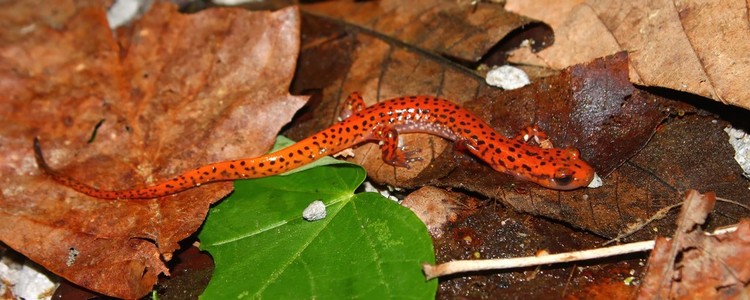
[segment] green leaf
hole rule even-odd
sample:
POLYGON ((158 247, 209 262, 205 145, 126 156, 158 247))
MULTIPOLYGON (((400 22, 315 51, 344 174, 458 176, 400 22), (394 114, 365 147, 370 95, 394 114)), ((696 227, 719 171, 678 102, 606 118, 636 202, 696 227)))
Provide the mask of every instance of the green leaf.
POLYGON ((234 194, 210 210, 206 223, 199 236, 202 248, 214 257, 216 267, 211 281, 201 297, 207 299, 259 298, 280 299, 318 298, 323 299, 361 298, 385 298, 434 299, 437 286, 437 280, 426 281, 421 271, 421 262, 435 262, 431 239, 424 225, 411 211, 375 193, 352 194, 365 178, 365 171, 357 165, 344 164, 318 167, 288 175, 248 180, 236 181, 234 194), (302 210, 315 200, 321 200, 326 204, 328 217, 312 223, 301 218, 302 210))

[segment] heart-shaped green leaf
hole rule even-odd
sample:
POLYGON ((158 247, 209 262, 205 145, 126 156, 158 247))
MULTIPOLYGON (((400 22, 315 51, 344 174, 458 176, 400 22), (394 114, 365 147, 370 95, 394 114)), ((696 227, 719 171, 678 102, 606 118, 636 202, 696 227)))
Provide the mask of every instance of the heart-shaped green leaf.
POLYGON ((375 193, 354 194, 354 190, 364 181, 365 173, 361 167, 349 164, 338 164, 317 167, 287 175, 248 180, 236 181, 234 194, 211 210, 205 225, 200 234, 201 248, 212 255, 216 263, 215 273, 201 298, 208 299, 260 298, 283 299, 317 298, 322 299, 365 298, 385 298, 434 299, 437 284, 435 280, 425 281, 420 265, 424 262, 434 262, 434 254, 430 237, 423 223, 407 209, 375 193), (327 208, 327 218, 312 222, 302 219, 302 211, 314 200, 322 200, 327 208))

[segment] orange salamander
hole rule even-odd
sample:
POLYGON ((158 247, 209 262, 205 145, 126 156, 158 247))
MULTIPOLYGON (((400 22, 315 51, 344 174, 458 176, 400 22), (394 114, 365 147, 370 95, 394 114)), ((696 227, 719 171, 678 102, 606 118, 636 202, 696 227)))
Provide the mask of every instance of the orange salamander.
POLYGON ((368 141, 379 141, 383 159, 389 165, 408 168, 410 162, 422 159, 414 155, 418 151, 406 151, 398 146, 398 135, 402 133, 428 133, 454 141, 459 147, 467 150, 488 164, 497 171, 511 174, 520 179, 533 182, 547 188, 559 190, 570 190, 587 186, 596 187, 599 180, 593 168, 579 157, 579 151, 573 148, 562 149, 541 147, 530 143, 530 138, 545 139, 545 135, 534 127, 512 139, 497 133, 485 122, 468 111, 447 100, 429 96, 416 96, 395 98, 366 107, 359 93, 352 93, 347 100, 341 114, 343 120, 313 135, 286 148, 259 157, 233 160, 208 164, 186 172, 171 179, 147 187, 113 191, 96 189, 58 172, 47 165, 42 155, 38 139, 35 139, 34 147, 38 166, 55 180, 80 192, 94 197, 106 199, 152 199, 177 193, 211 182, 264 177, 283 173, 312 162, 326 155, 336 153, 368 141))

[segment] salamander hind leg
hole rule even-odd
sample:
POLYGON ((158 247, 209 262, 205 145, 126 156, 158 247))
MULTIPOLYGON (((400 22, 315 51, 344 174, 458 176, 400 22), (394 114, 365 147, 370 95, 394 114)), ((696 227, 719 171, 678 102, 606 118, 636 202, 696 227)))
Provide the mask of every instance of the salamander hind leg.
POLYGON ((380 142, 380 148, 382 152, 382 157, 384 162, 397 167, 410 168, 410 162, 421 161, 422 157, 418 156, 420 149, 405 151, 403 147, 399 147, 398 142, 398 133, 395 129, 386 127, 378 131, 377 138, 380 142))
POLYGON ((365 109, 366 105, 361 95, 357 92, 352 92, 347 98, 343 104, 340 111, 339 116, 339 120, 343 120, 348 118, 350 116, 365 109))
POLYGON ((547 149, 554 148, 554 146, 552 142, 549 138, 538 126, 534 125, 530 125, 519 131, 518 135, 514 139, 524 143, 538 145, 539 147, 547 149))

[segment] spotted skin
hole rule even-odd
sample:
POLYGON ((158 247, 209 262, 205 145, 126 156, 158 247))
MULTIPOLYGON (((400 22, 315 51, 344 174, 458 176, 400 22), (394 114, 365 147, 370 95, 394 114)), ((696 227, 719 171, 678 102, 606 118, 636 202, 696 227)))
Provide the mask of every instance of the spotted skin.
POLYGON ((398 135, 404 133, 426 133, 436 135, 456 142, 460 148, 465 149, 484 161, 497 171, 511 174, 522 180, 530 181, 551 189, 569 190, 587 186, 593 179, 595 171, 581 159, 578 150, 572 148, 562 149, 534 145, 528 137, 546 139, 546 135, 533 126, 513 138, 507 138, 496 132, 486 123, 468 111, 446 100, 429 96, 416 96, 395 98, 366 107, 359 94, 353 93, 346 101, 341 114, 343 120, 291 146, 263 156, 213 163, 193 169, 166 181, 142 188, 112 191, 96 189, 58 172, 49 167, 44 160, 38 140, 34 144, 37 163, 42 170, 60 183, 90 196, 106 199, 150 199, 170 195, 212 182, 263 177, 280 174, 365 142, 379 141, 383 159, 387 163, 397 167, 409 168, 409 163, 420 160, 416 151, 406 151, 398 146, 398 135))

